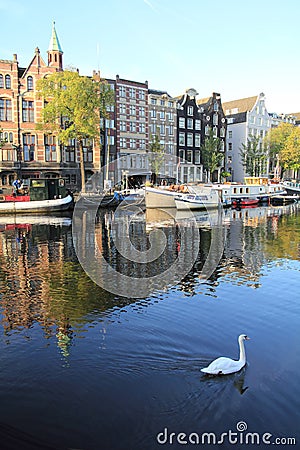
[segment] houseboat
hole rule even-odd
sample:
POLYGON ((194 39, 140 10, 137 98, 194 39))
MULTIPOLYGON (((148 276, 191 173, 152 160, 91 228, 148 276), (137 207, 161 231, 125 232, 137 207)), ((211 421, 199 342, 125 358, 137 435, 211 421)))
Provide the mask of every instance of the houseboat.
POLYGON ((9 195, 2 195, 0 198, 0 214, 49 213, 60 211, 65 211, 72 208, 73 202, 73 198, 69 191, 66 188, 64 178, 39 178, 37 179, 29 179, 27 184, 21 189, 9 195))

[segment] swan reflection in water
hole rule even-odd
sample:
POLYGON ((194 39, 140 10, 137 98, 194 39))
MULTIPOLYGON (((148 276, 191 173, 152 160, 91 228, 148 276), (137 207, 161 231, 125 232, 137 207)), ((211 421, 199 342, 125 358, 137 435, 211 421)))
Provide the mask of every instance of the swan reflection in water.
POLYGON ((209 383, 210 387, 211 386, 216 383, 219 388, 223 386, 224 389, 228 388, 231 384, 242 396, 249 388, 249 386, 245 386, 245 378, 247 367, 247 363, 240 371, 235 373, 224 376, 216 376, 208 374, 204 374, 201 378, 201 382, 209 383))

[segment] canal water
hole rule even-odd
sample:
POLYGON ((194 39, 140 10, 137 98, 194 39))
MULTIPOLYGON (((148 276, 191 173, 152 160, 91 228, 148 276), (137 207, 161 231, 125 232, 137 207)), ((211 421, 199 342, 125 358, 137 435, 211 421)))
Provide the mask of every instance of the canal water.
POLYGON ((198 212, 193 228, 185 217, 169 218, 156 211, 137 214, 126 211, 102 211, 95 219, 95 238, 85 237, 102 255, 108 265, 129 277, 149 278, 149 293, 145 296, 123 294, 131 283, 120 286, 118 295, 114 277, 107 270, 106 289, 92 280, 79 264, 71 219, 67 217, 0 218, 0 449, 24 449, 144 450, 162 448, 267 448, 271 443, 278 448, 300 447, 300 386, 299 379, 300 357, 299 333, 300 325, 300 209, 296 204, 285 207, 267 207, 225 211, 221 218, 198 212), (158 264, 127 261, 114 246, 115 238, 129 235, 135 248, 140 252, 149 249, 150 232, 158 229, 165 234, 165 255, 160 255, 158 264), (221 355, 238 359, 237 336, 244 333, 251 337, 245 344, 248 363, 241 372, 229 376, 208 377, 199 370, 221 355), (167 271, 179 254, 184 226, 189 245, 185 244, 187 254, 196 250, 192 238, 196 233, 199 238, 197 254, 191 270, 165 287, 151 281, 156 273, 167 271), (202 276, 206 258, 213 258, 214 266, 207 278, 202 276), (216 230, 223 248, 209 253, 216 230))

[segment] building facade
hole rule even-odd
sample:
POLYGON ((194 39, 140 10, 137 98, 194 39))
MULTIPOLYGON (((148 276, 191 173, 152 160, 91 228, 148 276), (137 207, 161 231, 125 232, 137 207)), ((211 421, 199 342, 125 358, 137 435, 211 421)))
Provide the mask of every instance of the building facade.
POLYGON ((149 167, 147 161, 147 153, 149 142, 148 117, 148 81, 143 83, 139 82, 122 79, 117 74, 115 82, 115 96, 116 102, 115 106, 116 128, 116 142, 118 158, 118 170, 117 183, 125 181, 127 186, 131 187, 137 186, 145 182, 147 176, 149 176, 149 167))
POLYGON ((268 176, 269 172, 269 161, 268 150, 265 146, 264 139, 271 126, 271 120, 266 108, 265 101, 265 95, 261 92, 259 95, 223 103, 223 107, 227 120, 227 135, 226 166, 226 170, 231 173, 231 181, 243 182, 245 175, 249 175, 245 170, 241 154, 242 144, 246 146, 250 140, 257 139, 260 150, 265 152, 265 159, 261 163, 258 176, 268 176))
POLYGON ((152 143, 156 135, 158 139, 164 156, 159 169, 158 179, 165 180, 168 182, 172 182, 176 181, 177 157, 177 109, 176 107, 177 103, 176 99, 171 97, 166 91, 162 91, 151 89, 148 92, 149 116, 149 152, 152 143))
POLYGON ((207 98, 197 100, 197 104, 200 112, 201 120, 201 143, 205 144, 205 139, 210 135, 210 131, 213 130, 213 136, 220 140, 220 153, 222 153, 223 157, 219 167, 210 175, 211 181, 220 181, 221 177, 221 173, 225 170, 226 152, 226 143, 227 121, 222 107, 221 94, 213 92, 211 96, 207 98))
MULTIPOLYGON (((0 60, 0 126, 2 146, 0 153, 0 182, 1 188, 9 188, 16 177, 21 177, 22 179, 47 177, 48 178, 61 176, 65 177, 67 186, 73 190, 80 188, 79 149, 74 139, 65 146, 61 145, 56 136, 36 129, 36 124, 40 119, 43 106, 43 100, 36 97, 36 84, 38 80, 50 74, 63 70, 63 52, 53 23, 51 38, 47 53, 48 59, 46 64, 41 55, 39 48, 35 48, 35 54, 27 68, 20 67, 15 53, 12 60, 0 60)), ((86 139, 83 150, 86 173, 86 179, 101 168, 99 145, 86 139)))
POLYGON ((177 145, 178 167, 178 181, 185 183, 202 181, 203 177, 203 167, 201 161, 201 121, 202 123, 200 110, 196 102, 197 91, 192 88, 186 91, 184 95, 179 98, 177 104, 177 145))

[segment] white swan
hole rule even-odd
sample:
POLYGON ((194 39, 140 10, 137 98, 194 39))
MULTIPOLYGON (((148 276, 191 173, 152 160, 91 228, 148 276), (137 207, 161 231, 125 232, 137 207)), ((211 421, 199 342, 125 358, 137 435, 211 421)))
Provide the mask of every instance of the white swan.
POLYGON ((240 352, 239 361, 235 360, 225 357, 220 357, 210 363, 208 367, 201 369, 201 371, 208 374, 219 375, 224 375, 234 373, 240 371, 246 363, 246 357, 244 344, 244 340, 248 340, 250 339, 246 334, 241 334, 238 338, 239 348, 240 352))

